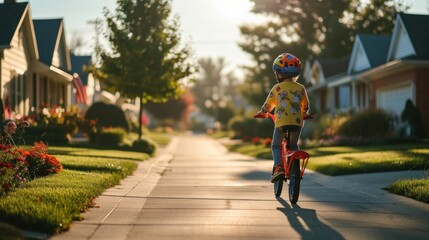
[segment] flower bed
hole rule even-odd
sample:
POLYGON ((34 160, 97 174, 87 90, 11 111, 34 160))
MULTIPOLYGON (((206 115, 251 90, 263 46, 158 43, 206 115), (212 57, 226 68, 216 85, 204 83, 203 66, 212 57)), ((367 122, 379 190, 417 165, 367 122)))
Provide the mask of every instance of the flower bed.
POLYGON ((6 145, 0 144, 0 196, 1 196, 26 182, 35 178, 61 172, 62 166, 55 156, 49 155, 47 152, 47 146, 42 142, 36 142, 33 147, 28 150, 15 147, 11 145, 6 145))

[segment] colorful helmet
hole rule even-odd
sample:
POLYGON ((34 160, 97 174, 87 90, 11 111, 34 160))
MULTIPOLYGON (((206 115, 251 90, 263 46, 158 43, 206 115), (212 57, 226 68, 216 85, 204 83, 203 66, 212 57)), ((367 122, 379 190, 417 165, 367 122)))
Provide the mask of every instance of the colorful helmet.
POLYGON ((276 73, 280 74, 284 77, 288 78, 293 77, 300 75, 301 71, 301 62, 298 58, 293 55, 289 53, 284 53, 280 55, 274 60, 273 67, 273 71, 276 73))

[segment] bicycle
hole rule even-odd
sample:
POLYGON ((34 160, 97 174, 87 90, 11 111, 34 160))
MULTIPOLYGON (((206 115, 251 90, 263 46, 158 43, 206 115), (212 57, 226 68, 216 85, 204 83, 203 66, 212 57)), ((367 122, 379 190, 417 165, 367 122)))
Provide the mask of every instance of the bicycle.
MULTIPOLYGON (((283 187, 283 182, 286 182, 289 178, 289 199, 292 204, 296 204, 298 200, 299 196, 301 179, 302 179, 310 156, 307 152, 299 150, 297 151, 291 151, 288 144, 289 140, 289 130, 290 129, 286 128, 286 132, 282 144, 281 156, 284 170, 285 168, 285 175, 284 179, 274 182, 274 193, 276 197, 280 197, 283 187)), ((267 112, 267 116, 275 123, 276 117, 272 114, 267 112)), ((305 115, 303 120, 313 119, 313 116, 309 115, 305 115)), ((254 118, 265 118, 265 116, 261 115, 255 115, 254 118)))
POLYGON ((30 126, 28 122, 24 121, 20 122, 17 124, 13 121, 9 119, 0 122, 0 144, 17 147, 25 145, 25 141, 23 137, 24 131, 25 133, 25 128, 27 128, 30 126))

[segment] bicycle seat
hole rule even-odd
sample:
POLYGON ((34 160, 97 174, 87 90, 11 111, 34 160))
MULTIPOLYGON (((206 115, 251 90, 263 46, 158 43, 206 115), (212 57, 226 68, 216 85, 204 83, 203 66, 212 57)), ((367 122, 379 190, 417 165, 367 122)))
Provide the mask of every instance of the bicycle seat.
POLYGON ((287 126, 282 126, 278 128, 283 132, 292 131, 298 131, 300 128, 300 126, 290 125, 285 125, 287 126))

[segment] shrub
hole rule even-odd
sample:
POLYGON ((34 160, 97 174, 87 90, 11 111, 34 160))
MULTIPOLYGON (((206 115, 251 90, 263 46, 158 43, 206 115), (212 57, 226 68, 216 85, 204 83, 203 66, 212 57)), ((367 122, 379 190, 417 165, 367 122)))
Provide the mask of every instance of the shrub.
POLYGON ((261 138, 271 137, 273 133, 274 123, 270 119, 266 119, 260 120, 262 119, 247 118, 241 119, 243 118, 234 117, 228 124, 229 128, 234 131, 234 138, 253 137, 263 137, 261 138))
POLYGON ((62 166, 58 160, 54 156, 47 154, 47 146, 40 142, 34 145, 31 149, 27 150, 22 149, 11 146, 7 146, 0 144, 0 196, 17 187, 28 180, 60 172, 62 168, 62 166))
POLYGON ((52 125, 53 126, 45 125, 33 125, 26 129, 26 133, 24 136, 25 142, 28 144, 32 144, 32 143, 41 141, 47 143, 54 145, 63 145, 68 143, 69 139, 67 135, 69 134, 66 129, 60 126, 52 125))
POLYGON ((32 148, 28 151, 20 150, 23 155, 25 156, 25 160, 28 164, 28 169, 30 178, 32 179, 60 172, 62 170, 62 166, 56 157, 48 154, 48 149, 46 145, 42 142, 36 142, 32 148))
POLYGON ((408 123, 411 129, 411 136, 424 137, 424 127, 419 109, 414 106, 413 102, 409 99, 408 98, 405 104, 405 107, 401 114, 401 120, 404 122, 408 123))
POLYGON ((362 137, 366 138, 383 137, 387 136, 393 132, 393 117, 387 113, 382 110, 377 109, 374 109, 362 112, 361 112, 354 115, 338 128, 338 134, 349 137, 362 137))
POLYGON ((260 138, 258 137, 253 137, 251 140, 252 143, 256 145, 260 144, 260 138))
POLYGON ((146 153, 150 155, 153 155, 156 149, 156 147, 155 143, 148 139, 144 139, 144 138, 140 140, 135 140, 132 145, 132 150, 146 153))
POLYGON ((102 102, 96 102, 88 109, 86 113, 85 118, 87 122, 96 121, 96 126, 99 127, 109 128, 107 127, 120 128, 124 129, 128 132, 130 129, 130 125, 127 119, 123 110, 119 106, 111 104, 107 104, 102 102))
POLYGON ((27 180, 28 176, 28 170, 27 168, 28 164, 25 159, 20 153, 16 151, 16 148, 12 148, 11 146, 7 146, 0 144, 0 196, 17 187, 18 187, 27 180))
POLYGON ((59 107, 52 108, 42 108, 33 112, 30 116, 25 117, 24 120, 28 120, 30 123, 30 127, 25 130, 25 135, 22 135, 27 143, 31 143, 40 141, 47 142, 50 144, 64 144, 68 143, 69 139, 68 135, 74 134, 78 131, 78 127, 83 123, 83 118, 79 116, 78 112, 66 112, 63 108, 59 107))
POLYGON ((110 127, 111 128, 102 128, 98 129, 98 131, 93 134, 90 135, 91 138, 96 138, 90 142, 94 142, 99 145, 108 146, 119 146, 125 138, 126 132, 124 129, 118 127, 114 128, 110 127))
POLYGON ((272 141, 272 139, 270 138, 265 138, 263 142, 263 145, 266 147, 271 147, 272 141))

